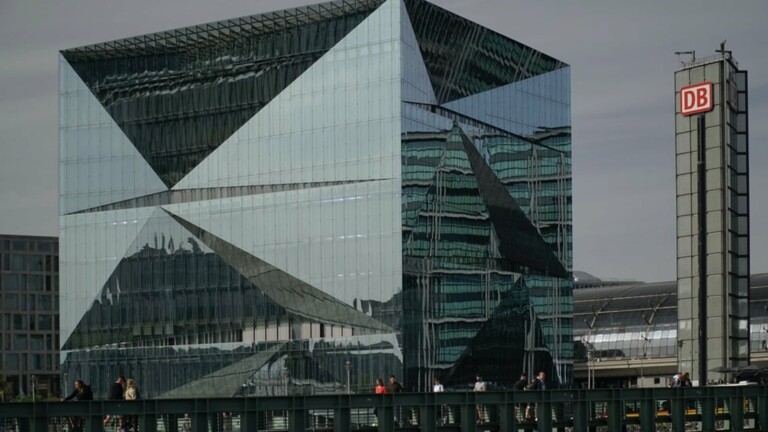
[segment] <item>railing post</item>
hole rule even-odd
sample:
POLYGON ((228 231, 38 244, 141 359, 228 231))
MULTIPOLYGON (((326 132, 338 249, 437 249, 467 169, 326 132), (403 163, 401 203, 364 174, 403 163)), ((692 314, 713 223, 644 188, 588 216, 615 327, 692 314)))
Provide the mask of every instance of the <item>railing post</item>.
POLYGON ((156 432, 157 428, 157 415, 153 413, 147 414, 145 409, 142 415, 138 416, 139 429, 143 432, 156 432))
POLYGON ((758 411, 758 430, 764 431, 768 430, 768 398, 765 391, 762 391, 757 397, 757 403, 756 408, 758 411))
POLYGON ((744 398, 741 391, 737 391, 738 396, 734 396, 730 398, 730 414, 731 424, 730 426, 731 430, 743 430, 744 424, 744 398))
POLYGON ((43 413, 38 413, 38 409, 36 409, 41 407, 33 405, 33 409, 34 415, 31 420, 30 429, 33 432, 47 432, 48 418, 47 414, 43 413))
POLYGON ((461 424, 461 428, 462 432, 470 432, 476 430, 477 414, 476 412, 477 408, 477 404, 467 401, 460 406, 461 424))
POLYGON ((680 388, 674 388, 674 395, 671 400, 671 416, 673 431, 676 432, 685 432, 685 417, 684 402, 681 394, 684 390, 680 388))
POLYGON ((335 432, 343 432, 351 430, 351 414, 349 406, 348 405, 343 407, 337 406, 334 410, 334 416, 333 423, 335 432))
MULTIPOLYGON (((537 421, 537 431, 552 431, 552 409, 551 398, 547 397, 539 397, 540 401, 537 402, 536 411, 538 420, 537 421)), ((549 396, 548 391, 541 391, 542 396, 549 396)))
POLYGON ((648 390, 643 392, 642 398, 640 402, 640 430, 645 431, 652 431, 655 429, 656 405, 655 394, 653 390, 648 390))
POLYGON ((507 399, 503 404, 499 406, 499 431, 512 431, 516 430, 517 419, 516 418, 516 408, 517 404, 514 397, 517 394, 512 392, 513 398, 511 401, 507 399))
POLYGON ((394 411, 392 406, 386 403, 386 401, 377 408, 378 426, 378 430, 382 432, 394 432, 394 411))
POLYGON ((436 432, 436 411, 434 402, 434 398, 432 398, 432 401, 423 401, 420 408, 419 417, 419 426, 421 432, 436 432))
POLYGON ((590 400, 588 397, 589 393, 584 391, 576 391, 574 394, 576 400, 572 402, 573 416, 573 431, 588 431, 588 425, 590 400))
POLYGON ((702 425, 702 430, 706 431, 711 430, 715 430, 715 399, 706 387, 699 389, 702 425))
POLYGON ((167 431, 178 431, 178 415, 176 414, 165 414, 164 417, 164 421, 165 425, 163 426, 168 426, 164 429, 167 431))
POLYGON ((608 414, 607 424, 609 432, 620 432, 621 428, 622 420, 624 416, 623 407, 623 402, 620 393, 614 390, 610 392, 610 397, 607 402, 608 414))
POLYGON ((85 421, 86 425, 86 431, 101 431, 104 429, 103 422, 103 416, 99 415, 91 415, 86 417, 85 421))
MULTIPOLYGON (((307 410, 305 406, 303 397, 293 397, 291 400, 291 408, 288 412, 288 430, 295 432, 304 432, 307 428, 307 410)), ((346 408, 347 414, 347 418, 349 418, 349 405, 348 403, 346 408)), ((349 420, 347 420, 347 424, 349 424, 349 420)))
POLYGON ((208 417, 206 412, 196 412, 192 416, 191 432, 208 432, 208 417))

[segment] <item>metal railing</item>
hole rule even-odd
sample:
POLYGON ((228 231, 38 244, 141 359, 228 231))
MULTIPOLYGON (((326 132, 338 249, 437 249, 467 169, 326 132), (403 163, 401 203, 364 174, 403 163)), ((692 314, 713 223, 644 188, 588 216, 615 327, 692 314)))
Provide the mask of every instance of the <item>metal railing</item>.
POLYGON ((768 430, 768 387, 748 386, 725 387, 582 390, 562 390, 537 392, 435 393, 405 393, 394 395, 361 394, 291 397, 72 402, 0 403, 0 432, 116 431, 120 428, 142 432, 331 431, 556 431, 589 431, 602 432, 669 431, 768 430), (121 418, 103 426, 105 415, 121 418))

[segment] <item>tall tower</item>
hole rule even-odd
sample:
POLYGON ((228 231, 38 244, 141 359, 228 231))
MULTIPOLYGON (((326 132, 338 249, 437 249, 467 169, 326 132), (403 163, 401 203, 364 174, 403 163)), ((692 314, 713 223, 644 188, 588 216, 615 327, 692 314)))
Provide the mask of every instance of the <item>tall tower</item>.
POLYGON ((700 382, 714 380, 723 376, 711 369, 746 365, 749 361, 749 205, 747 72, 739 69, 738 64, 723 44, 717 55, 699 59, 694 58, 675 73, 676 184, 678 324, 678 364, 681 371, 690 371, 693 379, 700 382))

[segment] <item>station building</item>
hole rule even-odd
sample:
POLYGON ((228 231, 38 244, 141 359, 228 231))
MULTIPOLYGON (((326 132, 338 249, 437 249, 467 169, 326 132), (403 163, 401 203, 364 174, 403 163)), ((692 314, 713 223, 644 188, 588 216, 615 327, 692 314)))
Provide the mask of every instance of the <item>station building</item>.
MULTIPOLYGON (((666 386, 674 373, 691 371, 679 368, 677 360, 679 347, 684 346, 679 338, 677 328, 678 316, 676 282, 671 281, 654 283, 624 283, 620 285, 595 286, 574 289, 574 373, 576 386, 587 388, 630 387, 636 386, 645 387, 666 386)), ((768 368, 768 273, 751 275, 749 341, 750 364, 768 368)), ((732 379, 733 375, 713 373, 716 381, 732 379)))

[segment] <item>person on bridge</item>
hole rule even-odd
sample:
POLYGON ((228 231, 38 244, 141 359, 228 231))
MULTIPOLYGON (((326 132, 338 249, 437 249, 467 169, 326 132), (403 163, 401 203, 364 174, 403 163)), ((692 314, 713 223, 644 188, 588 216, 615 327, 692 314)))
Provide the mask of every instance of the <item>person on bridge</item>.
POLYGON ((376 378, 375 389, 375 393, 378 394, 386 394, 387 392, 387 388, 384 384, 383 379, 379 377, 380 378, 376 378))

